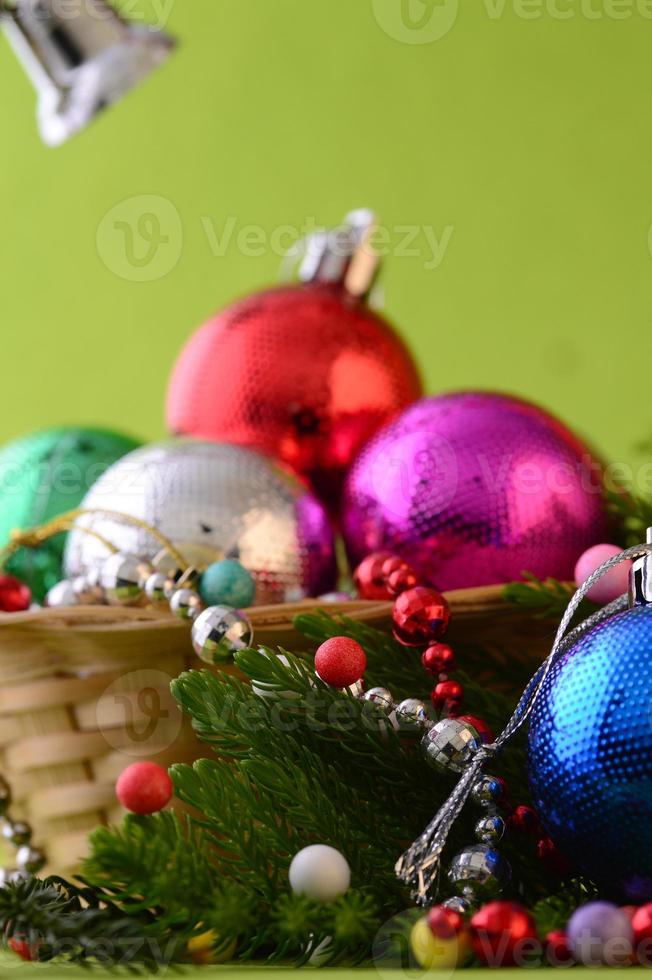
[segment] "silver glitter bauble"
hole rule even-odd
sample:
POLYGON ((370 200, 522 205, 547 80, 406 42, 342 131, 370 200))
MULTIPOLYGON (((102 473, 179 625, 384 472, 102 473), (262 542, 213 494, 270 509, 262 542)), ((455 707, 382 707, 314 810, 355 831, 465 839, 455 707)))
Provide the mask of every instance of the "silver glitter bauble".
MULTIPOLYGON (((186 560, 201 567, 223 557, 237 558, 256 578, 258 604, 280 602, 307 595, 319 595, 334 588, 336 575, 333 533, 323 506, 295 480, 258 453, 232 445, 184 440, 148 446, 128 454, 103 474, 85 497, 81 507, 107 509, 131 515, 153 526, 174 543, 186 560), (197 563, 197 548, 206 559, 197 563)), ((98 515, 79 517, 78 524, 94 529, 123 552, 139 555, 151 562, 161 549, 161 543, 145 530, 98 515)), ((68 538, 65 559, 66 574, 74 576, 106 558, 106 550, 97 539, 73 529, 68 538)))
POLYGON ((46 857, 43 851, 37 848, 27 845, 19 848, 16 854, 16 862, 19 870, 31 874, 35 874, 43 868, 46 862, 46 857))
POLYGON ((168 580, 165 574, 161 572, 153 572, 146 580, 144 589, 147 599, 154 604, 162 604, 168 601, 168 597, 166 594, 166 585, 168 580))
POLYGON ((47 593, 45 599, 45 605, 50 608, 54 608, 71 607, 77 605, 78 601, 72 581, 64 579, 53 586, 47 593))
POLYGON ((387 689, 380 687, 376 687, 368 690, 363 696, 364 701, 368 702, 377 706, 387 713, 390 713, 394 707, 394 701, 391 692, 387 689))
POLYGON ((504 789, 502 781, 488 774, 483 774, 475 782, 471 790, 471 799, 478 805, 484 808, 494 807, 499 803, 504 793, 504 789))
POLYGON ((183 620, 191 621, 195 620, 202 610, 203 606, 200 596, 194 590, 186 588, 178 588, 172 595, 170 602, 170 610, 179 618, 183 620))
POLYGON ((396 719, 401 731, 417 733, 423 731, 424 727, 429 723, 428 711, 425 703, 419 699, 413 698, 409 698, 400 702, 396 707, 396 719))
POLYGON ((492 898, 499 894, 511 878, 511 870, 507 861, 494 849, 484 844, 478 844, 466 848, 460 852, 453 858, 448 874, 448 879, 455 888, 461 890, 464 894, 469 886, 471 891, 480 898, 492 898))
POLYGON ((32 836, 32 830, 30 826, 27 822, 18 820, 14 821, 8 820, 2 826, 2 835, 5 840, 18 847, 24 845, 29 844, 32 836))
POLYGON ((502 838, 505 832, 505 822, 498 814, 490 814, 477 821, 475 828, 475 835, 477 840, 485 844, 497 844, 502 838))
POLYGON ((144 586, 152 570, 143 559, 135 555, 119 552, 105 559, 100 568, 99 581, 109 605, 120 606, 136 606, 142 604, 144 597, 144 586))
POLYGON ((232 608, 223 606, 213 606, 208 608, 197 617, 192 627, 192 643, 195 651, 202 660, 210 664, 222 663, 230 660, 235 653, 250 646, 253 639, 253 630, 250 622, 244 614, 232 608))
POLYGON ((481 745, 477 732, 469 725, 455 719, 446 719, 437 723, 427 732, 422 741, 422 750, 427 762, 437 770, 460 773, 481 745))

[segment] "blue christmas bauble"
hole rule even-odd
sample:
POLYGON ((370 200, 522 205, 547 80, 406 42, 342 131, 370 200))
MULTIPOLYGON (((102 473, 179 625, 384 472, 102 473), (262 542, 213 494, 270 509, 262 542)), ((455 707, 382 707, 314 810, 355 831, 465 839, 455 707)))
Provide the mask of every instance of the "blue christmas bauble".
POLYGON ((546 831, 564 854, 607 895, 637 904, 652 900, 652 607, 639 607, 609 618, 590 629, 563 655, 547 676, 532 711, 529 738, 529 772, 534 801, 546 831))

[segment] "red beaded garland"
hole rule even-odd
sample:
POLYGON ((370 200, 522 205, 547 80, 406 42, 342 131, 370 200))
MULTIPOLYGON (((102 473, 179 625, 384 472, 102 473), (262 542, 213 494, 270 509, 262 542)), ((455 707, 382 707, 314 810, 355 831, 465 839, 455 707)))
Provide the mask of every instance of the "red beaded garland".
POLYGON ((536 812, 532 807, 525 805, 517 805, 509 818, 509 823, 511 828, 520 833, 531 835, 540 834, 540 823, 539 818, 536 812))
POLYGON ((634 943, 636 947, 643 942, 652 940, 652 903, 648 903, 637 908, 632 917, 631 922, 634 935, 634 943))
POLYGON ((448 627, 450 619, 450 608, 447 601, 438 591, 420 585, 401 594, 396 600, 393 611, 394 635, 401 644, 411 647, 423 646, 442 637, 448 627))
POLYGON ((116 796, 123 807, 133 813, 144 815, 160 811, 167 805, 173 794, 173 785, 166 769, 152 762, 137 762, 127 767, 121 774, 116 783, 116 796))
POLYGON ((566 934, 563 930, 553 930, 547 934, 545 939, 546 955, 549 964, 553 966, 565 966, 571 964, 574 960, 569 948, 568 941, 566 934))
POLYGON ((556 875, 563 877, 567 875, 571 870, 571 866, 569 860, 558 849, 552 840, 547 837, 542 837, 537 844, 537 856, 549 871, 556 875))
POLYGON ((26 611, 30 608, 32 598, 31 591, 28 586, 17 578, 11 575, 0 575, 0 612, 6 612, 10 613, 26 611))
POLYGON ((361 599, 386 601, 391 598, 387 590, 387 577, 383 570, 384 565, 390 560, 401 561, 389 552, 377 552, 369 555, 358 565, 354 572, 354 583, 361 599))
POLYGON ((527 958, 528 947, 532 940, 536 940, 536 928, 533 918, 527 910, 517 903, 508 901, 495 901, 487 904, 472 916, 470 923, 470 938, 475 955, 485 964, 493 967, 500 966, 523 965, 527 958))
POLYGON ((440 712, 444 710, 450 711, 460 707, 462 703, 464 694, 462 685, 453 680, 447 680, 438 683, 433 689, 431 693, 431 701, 436 711, 440 712))
POLYGON ((322 681, 331 686, 341 688, 347 687, 359 681, 363 675, 366 667, 366 658, 363 648, 354 640, 344 636, 330 638, 319 646, 315 655, 315 670, 322 681))
POLYGON ((427 673, 434 675, 453 672, 457 667, 454 651, 449 645, 442 643, 435 643, 427 648, 422 657, 422 664, 427 673))
POLYGON ((428 925, 432 933, 436 938, 443 939, 450 939, 458 935, 464 927, 464 920, 461 914, 457 911, 442 905, 436 905, 429 910, 427 916, 428 925))
POLYGON ((395 597, 417 586, 419 579, 415 572, 407 566, 394 570, 387 578, 387 590, 391 597, 395 597))

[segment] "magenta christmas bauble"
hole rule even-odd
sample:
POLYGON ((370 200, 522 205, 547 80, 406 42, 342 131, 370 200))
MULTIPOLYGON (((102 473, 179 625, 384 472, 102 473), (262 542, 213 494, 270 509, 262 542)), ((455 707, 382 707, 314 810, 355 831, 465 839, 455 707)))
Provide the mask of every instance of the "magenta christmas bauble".
POLYGON ((341 526, 353 565, 373 551, 389 551, 403 557, 427 582, 445 590, 508 582, 520 578, 523 572, 572 580, 575 563, 585 549, 605 539, 606 521, 602 491, 601 466, 586 445, 561 422, 537 406, 509 396, 479 392, 464 392, 422 399, 387 426, 367 445, 352 467, 345 486, 341 526))

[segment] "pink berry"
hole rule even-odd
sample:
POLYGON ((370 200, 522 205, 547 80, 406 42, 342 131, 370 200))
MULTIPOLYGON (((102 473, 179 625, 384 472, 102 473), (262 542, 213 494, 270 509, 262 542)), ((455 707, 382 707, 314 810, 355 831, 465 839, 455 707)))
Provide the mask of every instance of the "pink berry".
POLYGON ((350 638, 341 636, 331 638, 320 645, 315 656, 315 670, 322 681, 331 686, 344 689, 360 680, 366 667, 366 656, 360 644, 350 638))
POLYGON ((116 796, 123 807, 133 813, 142 815, 154 813, 163 809, 173 796, 173 785, 166 769, 152 762, 137 762, 127 767, 121 774, 116 783, 116 796))
MULTIPOLYGON (((587 597, 592 601, 599 604, 607 604, 627 592, 631 562, 625 560, 607 572, 601 578, 587 593, 587 597)), ((608 560, 621 553, 622 549, 615 545, 607 544, 599 544, 590 548, 581 555, 575 567, 575 583, 579 588, 598 567, 608 560)))

